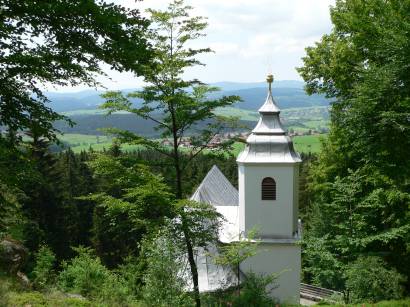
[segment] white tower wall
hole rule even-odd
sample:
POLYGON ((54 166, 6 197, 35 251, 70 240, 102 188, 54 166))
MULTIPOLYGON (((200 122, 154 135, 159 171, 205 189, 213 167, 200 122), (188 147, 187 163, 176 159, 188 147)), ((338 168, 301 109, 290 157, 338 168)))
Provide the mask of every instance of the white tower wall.
POLYGON ((272 274, 279 275, 275 281, 278 287, 275 289, 268 288, 272 296, 277 299, 282 303, 299 304, 300 298, 300 278, 301 256, 301 251, 300 246, 292 243, 261 243, 258 247, 258 251, 255 256, 244 261, 240 267, 243 272, 252 272, 258 274, 263 274, 267 275, 272 274))
POLYGON ((268 96, 264 104, 259 110, 261 117, 255 128, 247 139, 247 145, 243 152, 238 156, 239 202, 239 224, 240 232, 246 234, 253 228, 257 229, 260 242, 258 246, 258 253, 241 264, 241 269, 245 274, 250 271, 260 274, 268 274, 275 273, 280 275, 277 280, 278 288, 270 293, 282 302, 299 303, 300 291, 301 256, 299 243, 300 235, 298 228, 298 185, 300 156, 294 151, 292 141, 286 134, 280 122, 280 110, 272 98, 271 85, 273 77, 269 76, 269 89, 268 96), (276 200, 262 200, 262 180, 267 177, 272 177, 276 183, 276 200))
POLYGON ((251 228, 257 227, 259 236, 270 238, 293 238, 297 228, 297 215, 298 211, 297 200, 297 185, 298 165, 293 164, 287 165, 273 164, 254 164, 250 165, 239 165, 239 203, 241 215, 240 228, 241 232, 247 233, 251 228), (276 182, 276 200, 261 200, 261 186, 262 180, 267 177, 272 177, 276 182))

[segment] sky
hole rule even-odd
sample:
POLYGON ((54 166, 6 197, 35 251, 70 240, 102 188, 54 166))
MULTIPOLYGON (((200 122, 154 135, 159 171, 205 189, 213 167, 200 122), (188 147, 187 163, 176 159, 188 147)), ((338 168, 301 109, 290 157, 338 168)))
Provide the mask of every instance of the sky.
MULTIPOLYGON (((325 34, 331 31, 329 8, 336 0, 189 0, 185 2, 194 7, 192 15, 207 16, 209 25, 205 32, 207 36, 199 39, 195 44, 201 47, 210 47, 215 52, 199 58, 206 66, 192 69, 186 72, 186 78, 194 77, 208 83, 223 81, 242 82, 255 82, 264 80, 268 73, 272 73, 276 80, 301 80, 295 68, 301 66, 305 47, 311 46, 325 34)), ((139 87, 143 85, 143 79, 135 78, 132 74, 115 72, 105 68, 106 72, 110 78, 101 77, 97 79, 108 89, 119 89, 139 87)), ((118 4, 132 8, 137 8, 144 12, 146 8, 165 9, 170 0, 110 0, 118 4)), ((84 87, 60 89, 64 91, 72 91, 84 89, 84 87)))

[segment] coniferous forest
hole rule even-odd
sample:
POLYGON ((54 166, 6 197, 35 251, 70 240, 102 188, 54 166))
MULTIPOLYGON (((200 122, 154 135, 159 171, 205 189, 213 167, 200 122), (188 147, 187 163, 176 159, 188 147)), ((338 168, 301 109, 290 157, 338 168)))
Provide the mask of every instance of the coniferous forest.
MULTIPOLYGON (((218 232, 223 219, 212 206, 187 200, 215 164, 236 188, 238 179, 236 157, 230 152, 235 139, 223 141, 217 149, 209 150, 210 141, 221 131, 245 129, 235 117, 216 115, 213 110, 229 107, 240 101, 242 97, 213 95, 219 90, 195 78, 186 80, 184 70, 201 65, 200 56, 212 52, 207 46, 192 50, 193 42, 201 41, 208 25, 206 18, 192 15, 192 8, 181 0, 174 0, 162 10, 148 9, 147 14, 104 1, 86 0, 30 1, 0 0, 0 133, 0 306, 276 306, 277 302, 267 292, 277 277, 251 275, 237 288, 205 294, 199 292, 196 250, 218 241, 218 232), (101 109, 107 113, 124 112, 151 122, 159 136, 170 141, 169 146, 137 133, 110 127, 103 131, 114 139, 111 147, 102 151, 89 150, 75 153, 69 148, 56 153, 59 132, 52 124, 57 121, 75 125, 71 120, 49 108, 44 85, 98 87, 98 75, 104 74, 103 66, 143 78, 146 85, 142 90, 133 92, 106 91, 101 109), (138 144, 141 150, 124 151, 121 144, 138 144), (189 149, 182 147, 182 140, 189 138, 192 145, 189 149), (131 101, 137 98, 143 102, 136 107, 131 101)), ((323 140, 320 153, 302 154, 299 184, 299 218, 303 221, 302 256, 302 282, 337 291, 340 295, 331 298, 326 304, 374 304, 378 306, 409 306, 410 291, 410 0, 338 0, 330 9, 333 30, 324 36, 312 47, 307 47, 302 67, 297 68, 309 95, 320 94, 331 100, 329 133, 323 140)), ((245 242, 225 248, 225 264, 235 267, 253 254, 252 243, 245 242)))

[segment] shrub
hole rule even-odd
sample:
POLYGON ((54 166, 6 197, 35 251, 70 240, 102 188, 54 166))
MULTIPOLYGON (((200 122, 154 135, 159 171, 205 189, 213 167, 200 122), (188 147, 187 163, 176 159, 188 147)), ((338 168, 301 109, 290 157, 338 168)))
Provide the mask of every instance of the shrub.
POLYGON ((63 269, 58 278, 58 283, 61 288, 66 291, 71 291, 89 297, 97 297, 106 280, 109 278, 110 272, 101 263, 100 259, 94 256, 92 252, 89 248, 79 247, 74 250, 78 252, 78 256, 72 259, 71 263, 63 263, 63 269))
POLYGON ((21 306, 44 307, 48 306, 69 307, 88 307, 95 306, 88 301, 83 299, 73 298, 69 298, 60 293, 54 293, 50 295, 43 294, 39 292, 27 292, 17 293, 13 292, 9 294, 8 305, 3 306, 14 306, 18 307, 21 306))
POLYGON ((42 294, 38 292, 29 292, 25 293, 12 293, 9 295, 9 299, 8 304, 12 306, 28 306, 26 305, 35 306, 47 306, 47 301, 43 294, 42 294))
POLYGON ((78 252, 78 256, 72 259, 71 263, 63 263, 63 269, 58 278, 58 283, 62 290, 70 292, 78 293, 82 295, 105 303, 111 306, 118 305, 125 305, 129 300, 129 292, 126 286, 120 280, 118 276, 106 268, 101 262, 99 258, 94 255, 91 249, 82 247, 76 248, 74 249, 78 252))
POLYGON ((137 257, 130 256, 125 259, 125 263, 119 266, 117 271, 121 279, 121 283, 128 289, 130 295, 134 298, 136 298, 140 296, 142 284, 143 276, 146 265, 145 259, 141 259, 144 257, 137 258, 137 257))
POLYGON ((46 246, 41 246, 37 253, 35 257, 35 264, 34 268, 32 272, 33 276, 33 280, 34 286, 38 289, 44 289, 46 285, 53 281, 55 276, 53 269, 56 259, 55 255, 51 249, 46 246))
POLYGON ((143 244, 143 251, 146 258, 147 268, 143 278, 144 284, 142 291, 142 295, 145 303, 149 306, 192 306, 193 303, 189 295, 185 291, 187 287, 184 271, 186 267, 184 259, 184 255, 172 239, 172 235, 168 229, 164 229, 151 241, 146 240, 143 244))
POLYGON ((240 294, 232 297, 233 306, 238 307, 248 307, 271 306, 276 306, 277 302, 271 298, 272 292, 278 286, 274 283, 277 277, 276 274, 264 275, 258 275, 252 272, 247 273, 245 281, 243 282, 240 294))
POLYGON ((366 301, 375 302, 383 300, 398 299, 402 297, 403 293, 403 288, 401 285, 406 279, 394 269, 390 269, 386 268, 386 263, 381 258, 373 256, 359 258, 346 269, 346 287, 351 293, 351 299, 355 302, 366 301))

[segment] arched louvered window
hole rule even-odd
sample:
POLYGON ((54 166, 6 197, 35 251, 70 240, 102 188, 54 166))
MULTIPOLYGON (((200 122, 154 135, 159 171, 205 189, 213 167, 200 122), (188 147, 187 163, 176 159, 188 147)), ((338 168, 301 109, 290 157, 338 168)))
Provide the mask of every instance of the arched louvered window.
POLYGON ((270 177, 267 177, 262 180, 262 200, 276 200, 276 183, 274 179, 270 177))

